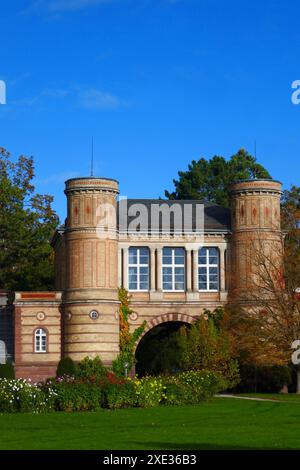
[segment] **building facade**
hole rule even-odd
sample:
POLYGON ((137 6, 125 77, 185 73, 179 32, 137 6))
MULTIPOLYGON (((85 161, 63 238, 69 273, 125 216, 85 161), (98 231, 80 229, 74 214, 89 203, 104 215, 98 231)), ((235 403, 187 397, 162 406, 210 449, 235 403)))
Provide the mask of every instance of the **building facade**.
POLYGON ((16 292, 13 308, 14 342, 13 354, 17 376, 28 377, 37 380, 54 375, 59 359, 66 356, 78 361, 87 356, 92 357, 99 355, 108 366, 119 352, 119 311, 118 288, 123 287, 130 292, 133 312, 130 318, 132 330, 147 321, 145 333, 159 324, 172 321, 191 323, 202 314, 205 309, 213 310, 240 296, 248 287, 251 282, 251 250, 256 240, 263 241, 262 246, 277 250, 276 245, 281 242, 280 211, 281 183, 271 180, 255 180, 233 183, 231 194, 231 210, 208 203, 197 213, 198 201, 127 200, 125 204, 118 200, 119 186, 117 180, 102 178, 76 178, 66 181, 67 215, 65 225, 56 231, 52 243, 55 252, 56 284, 54 292, 16 292), (175 220, 181 209, 190 216, 189 230, 176 229, 175 220), (169 226, 164 227, 162 215, 153 223, 153 208, 162 213, 162 204, 167 214, 171 214, 169 226), (203 221, 198 227, 198 219, 203 221))

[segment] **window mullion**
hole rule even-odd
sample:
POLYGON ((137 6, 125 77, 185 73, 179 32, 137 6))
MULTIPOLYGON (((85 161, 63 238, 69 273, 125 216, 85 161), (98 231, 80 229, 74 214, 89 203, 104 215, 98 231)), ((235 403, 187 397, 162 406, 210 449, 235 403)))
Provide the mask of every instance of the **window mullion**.
POLYGON ((210 254, 210 250, 208 247, 207 252, 207 290, 210 291, 210 269, 209 258, 210 254))
POLYGON ((207 263, 206 268, 206 289, 209 290, 209 266, 207 263))
POLYGON ((172 290, 174 290, 174 268, 173 270, 174 266, 174 255, 173 250, 172 248, 171 263, 171 276, 172 290))
POLYGON ((140 290, 140 250, 138 247, 137 252, 137 290, 140 290))
POLYGON ((173 280, 174 284, 173 289, 175 292, 176 288, 175 275, 176 271, 175 256, 175 250, 174 248, 173 255, 174 259, 173 260, 174 271, 173 280))

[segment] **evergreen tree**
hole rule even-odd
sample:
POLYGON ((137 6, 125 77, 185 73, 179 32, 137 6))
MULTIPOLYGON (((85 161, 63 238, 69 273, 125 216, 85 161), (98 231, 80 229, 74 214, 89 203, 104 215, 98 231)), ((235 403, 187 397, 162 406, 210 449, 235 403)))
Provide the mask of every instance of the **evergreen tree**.
POLYGON ((178 171, 179 179, 173 181, 175 188, 174 192, 165 191, 165 196, 169 199, 191 199, 214 203, 228 208, 230 204, 230 185, 237 180, 241 180, 265 178, 270 179, 271 177, 268 171, 261 165, 257 162, 255 157, 251 156, 246 150, 241 149, 228 160, 221 156, 215 156, 209 160, 202 158, 197 161, 193 160, 189 165, 187 171, 178 171))

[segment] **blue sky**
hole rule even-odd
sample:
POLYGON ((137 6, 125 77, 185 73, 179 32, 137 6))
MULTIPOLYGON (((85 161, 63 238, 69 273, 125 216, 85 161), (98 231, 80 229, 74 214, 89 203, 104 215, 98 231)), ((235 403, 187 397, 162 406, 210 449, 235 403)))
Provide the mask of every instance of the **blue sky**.
POLYGON ((95 141, 95 173, 99 176, 118 178, 122 195, 130 197, 162 197, 165 189, 173 189, 172 180, 180 169, 184 171, 191 160, 218 154, 228 157, 243 146, 253 153, 256 138, 258 160, 266 166, 274 178, 282 180, 286 187, 299 183, 300 129, 300 107, 291 103, 291 83, 300 78, 299 55, 300 51, 299 6, 282 1, 196 0, 21 0, 1 3, 1 47, 0 78, 7 84, 7 105, 0 105, 0 144, 16 156, 21 153, 34 156, 36 164, 36 187, 38 191, 53 194, 56 208, 62 219, 65 215, 64 181, 69 177, 89 175, 92 135, 95 141))

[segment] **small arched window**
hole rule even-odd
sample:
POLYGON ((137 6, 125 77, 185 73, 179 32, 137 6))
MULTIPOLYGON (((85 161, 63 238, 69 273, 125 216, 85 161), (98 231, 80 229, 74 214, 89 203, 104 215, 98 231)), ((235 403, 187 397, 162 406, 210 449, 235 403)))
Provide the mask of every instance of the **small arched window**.
POLYGON ((38 328, 40 329, 35 330, 34 337, 34 347, 35 353, 46 353, 47 351, 47 333, 44 329, 38 328))

